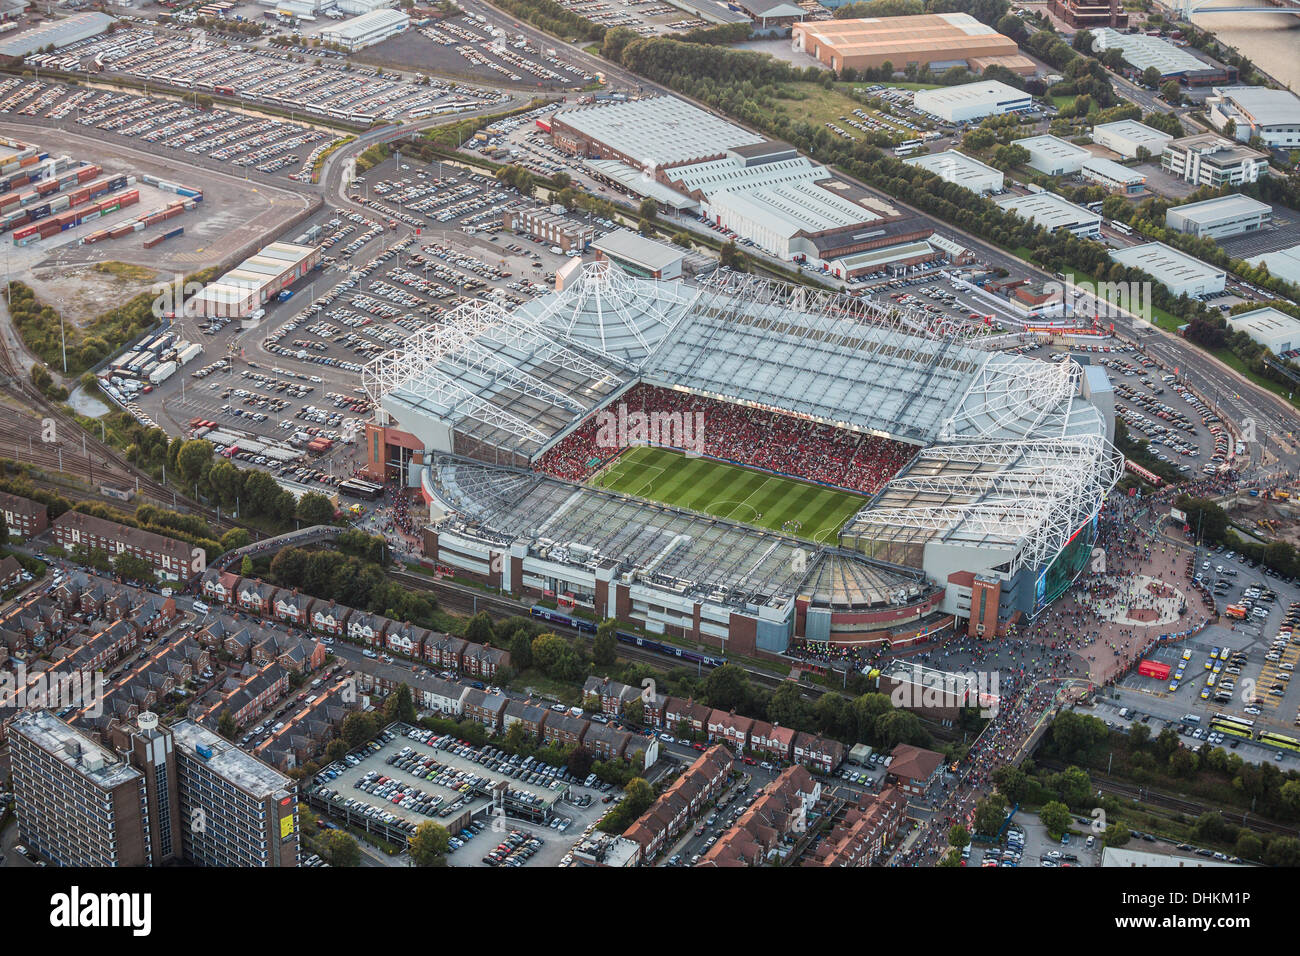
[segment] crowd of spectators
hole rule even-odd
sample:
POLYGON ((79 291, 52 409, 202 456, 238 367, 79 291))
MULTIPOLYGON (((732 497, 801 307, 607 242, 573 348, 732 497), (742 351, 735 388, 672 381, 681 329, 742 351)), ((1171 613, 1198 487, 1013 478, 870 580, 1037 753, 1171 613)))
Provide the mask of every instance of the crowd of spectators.
POLYGON ((572 481, 582 481, 625 449, 621 443, 638 444, 646 439, 631 427, 615 441, 608 441, 609 423, 620 414, 646 413, 653 421, 683 423, 681 430, 664 425, 659 436, 650 438, 650 444, 681 447, 673 438, 684 434, 693 441, 689 450, 742 465, 756 467, 869 495, 878 492, 907 462, 916 449, 907 444, 850 431, 769 410, 719 401, 703 396, 641 384, 632 389, 605 415, 596 413, 538 460, 538 471, 572 481))

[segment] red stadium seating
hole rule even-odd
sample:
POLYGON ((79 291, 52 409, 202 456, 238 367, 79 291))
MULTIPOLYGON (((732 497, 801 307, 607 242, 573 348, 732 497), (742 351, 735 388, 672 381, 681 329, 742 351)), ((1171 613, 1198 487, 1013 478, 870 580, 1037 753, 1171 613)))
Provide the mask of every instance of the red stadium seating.
MULTIPOLYGON (((703 450, 705 455, 871 495, 880 490, 907 462, 916 449, 907 444, 861 434, 785 415, 648 385, 637 385, 620 399, 629 412, 703 414, 703 450)), ((581 481, 624 449, 598 446, 599 419, 594 415, 539 459, 536 466, 540 472, 571 481, 581 481)))

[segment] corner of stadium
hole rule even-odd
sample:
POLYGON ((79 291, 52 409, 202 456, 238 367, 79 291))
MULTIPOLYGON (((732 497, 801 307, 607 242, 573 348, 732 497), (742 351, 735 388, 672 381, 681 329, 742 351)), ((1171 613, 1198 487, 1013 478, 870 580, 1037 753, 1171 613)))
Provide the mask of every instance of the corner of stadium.
POLYGON ((400 480, 426 502, 425 559, 522 598, 557 600, 661 634, 751 656, 779 655, 811 645, 866 650, 928 641, 950 627, 989 637, 1013 622, 1034 617, 1063 592, 1089 561, 1103 499, 1122 475, 1122 459, 1113 446, 1115 408, 1105 375, 1086 374, 1075 361, 1045 362, 1002 352, 970 330, 911 309, 720 270, 691 284, 633 277, 604 262, 585 266, 558 290, 508 311, 484 300, 466 303, 365 367, 362 381, 378 412, 367 430, 367 473, 400 480), (682 479, 699 459, 738 469, 715 480, 808 499, 823 490, 859 496, 838 532, 815 539, 802 533, 805 523, 738 507, 682 507, 682 479), (601 480, 632 445, 683 452, 630 493, 601 480), (602 424, 666 420, 704 422, 703 436, 672 431, 612 443, 599 440, 602 424))

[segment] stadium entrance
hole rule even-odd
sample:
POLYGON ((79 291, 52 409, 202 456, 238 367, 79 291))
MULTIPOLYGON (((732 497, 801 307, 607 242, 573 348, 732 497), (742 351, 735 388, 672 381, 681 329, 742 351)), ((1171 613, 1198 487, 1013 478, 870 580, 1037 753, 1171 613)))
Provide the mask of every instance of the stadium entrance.
POLYGON ((1097 533, 1098 523, 1095 517, 1077 531, 1048 566, 1039 575, 1036 588, 1035 615, 1062 595, 1089 563, 1097 533))

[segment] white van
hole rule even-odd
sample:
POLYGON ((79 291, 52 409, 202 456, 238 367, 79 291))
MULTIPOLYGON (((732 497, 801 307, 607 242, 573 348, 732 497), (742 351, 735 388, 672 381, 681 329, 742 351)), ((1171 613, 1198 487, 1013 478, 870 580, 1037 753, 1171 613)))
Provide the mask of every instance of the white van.
POLYGON ((205 603, 198 601, 193 601, 192 606, 193 610, 198 613, 205 614, 209 613, 209 608, 205 603))

